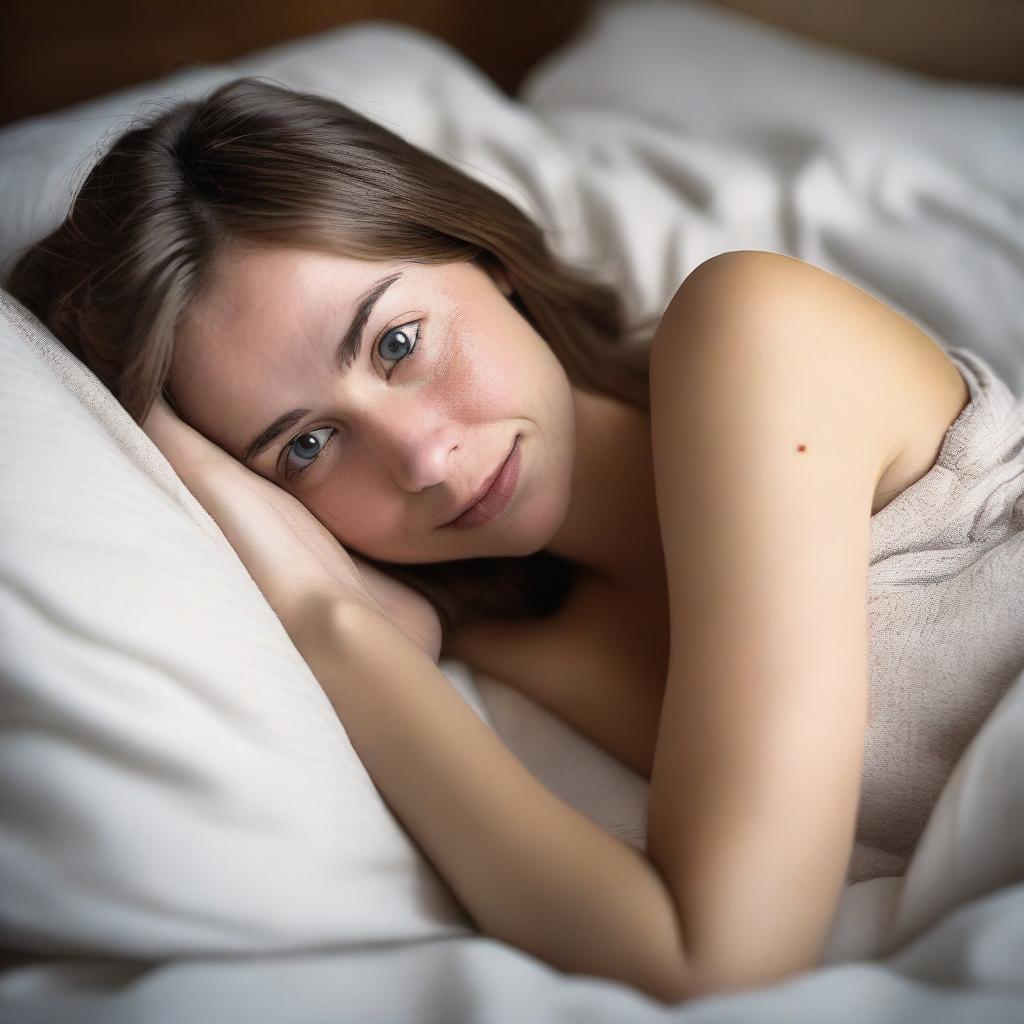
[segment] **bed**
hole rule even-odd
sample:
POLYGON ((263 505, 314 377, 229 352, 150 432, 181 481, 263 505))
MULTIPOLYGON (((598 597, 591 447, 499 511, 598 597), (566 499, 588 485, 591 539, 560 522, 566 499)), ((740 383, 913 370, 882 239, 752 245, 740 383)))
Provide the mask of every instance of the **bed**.
MULTIPOLYGON (((109 392, 6 292, 0 292, 0 452, 0 1022, 285 1022, 764 1021, 1022 1021, 1024 1004, 1024 679, 1016 678, 958 762, 903 876, 875 878, 847 886, 821 966, 777 985, 667 1007, 612 979, 565 975, 512 947, 480 935, 378 794, 323 692, 219 529, 109 392)), ((848 278, 915 320, 944 344, 980 353, 1020 398, 1024 380, 1024 94, 1019 89, 946 82, 831 49, 730 11, 697 3, 613 0, 598 6, 573 40, 538 65, 511 98, 457 52, 428 34, 393 23, 370 22, 313 35, 218 66, 194 68, 0 129, 0 267, 63 217, 75 186, 109 139, 137 113, 247 73, 338 98, 491 185, 540 221, 559 254, 622 289, 632 318, 658 315, 681 280, 703 260, 728 249, 766 249, 795 255, 848 278)), ((646 782, 523 695, 451 658, 440 665, 459 694, 549 788, 609 831, 642 847, 646 782)))

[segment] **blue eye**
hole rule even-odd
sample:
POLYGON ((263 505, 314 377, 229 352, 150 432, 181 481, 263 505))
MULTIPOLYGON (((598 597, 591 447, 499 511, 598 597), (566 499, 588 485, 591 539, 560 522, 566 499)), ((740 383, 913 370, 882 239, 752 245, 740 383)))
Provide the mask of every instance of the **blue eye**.
MULTIPOLYGON (((404 359, 414 351, 418 339, 420 327, 420 321, 414 321, 388 330, 378 341, 378 349, 383 359, 397 363, 404 359)), ((390 379, 394 366, 387 372, 386 377, 390 379)))
POLYGON ((294 438, 284 449, 285 459, 284 475, 289 479, 295 478, 316 461, 331 437, 337 429, 329 426, 310 431, 305 431, 294 438), (294 453, 309 459, 295 469, 288 456, 294 453), (324 432, 329 432, 327 439, 321 442, 317 436, 324 432))

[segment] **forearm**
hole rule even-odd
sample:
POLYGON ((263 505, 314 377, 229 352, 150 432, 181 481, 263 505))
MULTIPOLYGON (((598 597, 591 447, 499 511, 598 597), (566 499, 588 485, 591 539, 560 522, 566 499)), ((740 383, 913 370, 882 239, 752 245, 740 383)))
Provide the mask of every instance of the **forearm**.
POLYGON ((385 800, 451 888, 483 934, 510 943, 561 970, 622 980, 664 1001, 677 1001, 686 995, 681 930, 672 897, 657 869, 638 851, 614 837, 556 797, 528 771, 465 702, 436 665, 368 608, 340 606, 299 648, 338 713, 349 738, 385 800))
POLYGON ((429 600, 364 561, 349 554, 333 535, 291 495, 224 456, 218 464, 198 466, 190 472, 178 458, 179 469, 192 493, 212 516, 294 641, 296 631, 302 630, 309 611, 332 601, 363 602, 380 611, 436 662, 441 648, 441 622, 429 600))

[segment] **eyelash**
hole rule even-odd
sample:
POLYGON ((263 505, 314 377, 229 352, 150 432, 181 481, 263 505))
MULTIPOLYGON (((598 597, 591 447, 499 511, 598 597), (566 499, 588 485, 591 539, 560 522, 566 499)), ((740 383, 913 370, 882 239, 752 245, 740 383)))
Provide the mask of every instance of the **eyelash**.
MULTIPOLYGON (((281 450, 279 461, 284 459, 284 468, 283 475, 290 481, 294 480, 318 461, 337 431, 336 428, 314 428, 305 430, 293 436, 281 450), (287 457, 296 441, 308 434, 314 434, 323 429, 330 429, 331 433, 313 459, 300 468, 289 472, 287 464, 287 457)), ((390 362, 394 364, 384 376, 389 381, 396 368, 413 357, 423 341, 422 320, 407 322, 387 329, 372 342, 371 359, 379 344, 390 334, 415 325, 416 329, 413 347, 403 356, 390 362)))

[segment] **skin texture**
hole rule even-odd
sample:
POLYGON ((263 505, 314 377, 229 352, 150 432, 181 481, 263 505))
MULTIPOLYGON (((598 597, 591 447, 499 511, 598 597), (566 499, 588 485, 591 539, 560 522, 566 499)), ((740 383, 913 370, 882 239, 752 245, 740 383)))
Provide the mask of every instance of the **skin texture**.
POLYGON ((240 461, 248 443, 281 414, 299 406, 311 410, 252 461, 251 469, 295 496, 351 552, 406 565, 485 556, 522 556, 545 548, 586 565, 610 567, 615 559, 618 518, 614 504, 600 523, 586 512, 618 491, 608 471, 607 438, 620 405, 572 386, 553 352, 509 299, 512 291, 504 274, 470 263, 420 264, 409 261, 368 261, 301 249, 235 242, 220 260, 212 283, 190 308, 177 334, 168 390, 184 420, 240 461), (520 482, 509 506, 491 521, 470 531, 441 526, 462 510, 508 454, 517 435, 521 435, 520 482), (364 327, 362 351, 351 366, 343 370, 333 355, 362 297, 378 280, 399 272, 403 275, 382 294, 364 327), (304 471, 290 480, 283 473, 285 462, 304 471), (313 430, 315 441, 293 442, 313 430), (404 327, 405 342, 393 330, 404 327))

